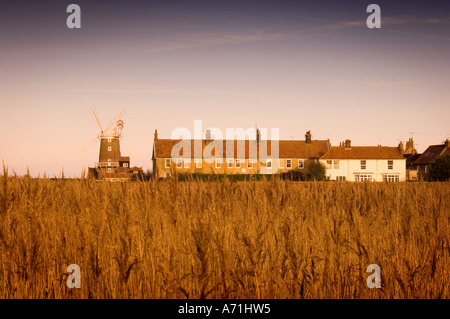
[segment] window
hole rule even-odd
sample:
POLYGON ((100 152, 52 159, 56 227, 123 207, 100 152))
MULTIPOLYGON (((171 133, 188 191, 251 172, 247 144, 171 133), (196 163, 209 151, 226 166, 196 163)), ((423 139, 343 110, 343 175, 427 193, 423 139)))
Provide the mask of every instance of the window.
POLYGON ((372 181, 373 179, 372 180, 372 175, 368 174, 356 174, 355 177, 355 181, 372 181))
POLYGON ((383 177, 383 181, 386 182, 399 182, 399 175, 395 175, 394 174, 390 175, 384 175, 383 177))
POLYGON ((108 151, 112 151, 112 147, 110 145, 108 148, 108 151))
POLYGON ((215 167, 217 168, 221 168, 222 159, 216 159, 215 162, 215 167))
POLYGON ((112 139, 110 138, 108 138, 108 142, 110 143, 112 139))
POLYGON ((182 168, 182 159, 178 159, 176 160, 177 168, 182 168))
POLYGON ((128 163, 123 163, 123 167, 128 167, 128 163))
POLYGON ((393 160, 388 160, 388 169, 393 169, 393 160))
POLYGON ((228 163, 227 167, 229 168, 233 168, 234 159, 227 159, 227 163, 228 163))
POLYGON ((171 160, 170 158, 166 158, 165 161, 165 168, 170 168, 171 160))
POLYGON ((168 172, 166 172, 165 175, 166 178, 169 178, 170 177, 170 173, 168 172))
POLYGON ((360 168, 362 169, 366 169, 366 160, 361 160, 360 163, 360 168))
POLYGON ((284 168, 284 159, 279 159, 279 168, 284 168))
POLYGON ((345 179, 346 181, 345 176, 336 176, 336 181, 345 181, 345 179))
POLYGON ((247 168, 253 168, 253 160, 252 159, 248 159, 247 168))
POLYGON ((326 163, 326 169, 331 169, 332 167, 332 160, 327 160, 326 163))
POLYGON ((121 178, 121 182, 125 182, 125 178, 121 178))
POLYGON ((272 168, 272 160, 271 159, 267 159, 266 162, 266 168, 272 168))
POLYGON ((197 168, 202 168, 202 159, 195 159, 196 167, 197 168))
POLYGON ((190 159, 185 159, 184 162, 184 168, 189 168, 190 166, 190 159))
POLYGON ((303 159, 299 159, 298 162, 298 167, 299 169, 303 169, 304 167, 304 160, 303 159))
POLYGON ((235 162, 235 166, 236 168, 240 168, 241 166, 241 159, 236 159, 235 162))
POLYGON ((111 159, 108 159, 108 166, 111 166, 111 159))
POLYGON ((111 168, 108 168, 107 172, 108 170, 108 173, 111 173, 111 168))
POLYGON ((334 169, 339 169, 339 160, 334 160, 334 169))
POLYGON ((286 162, 286 167, 287 169, 291 169, 292 167, 292 160, 291 159, 287 159, 286 162))

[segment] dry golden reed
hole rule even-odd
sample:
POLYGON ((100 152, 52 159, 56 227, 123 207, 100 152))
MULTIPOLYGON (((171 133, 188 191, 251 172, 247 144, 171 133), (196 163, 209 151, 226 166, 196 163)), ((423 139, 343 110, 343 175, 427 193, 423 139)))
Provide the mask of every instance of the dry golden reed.
POLYGON ((264 181, 250 182, 193 182, 158 181, 127 183, 111 183, 88 180, 53 180, 10 177, 5 169, 0 179, 0 298, 449 298, 450 242, 450 183, 369 183, 264 181), (368 264, 378 264, 381 268, 382 289, 369 289, 366 284, 368 264), (78 264, 81 269, 81 288, 67 288, 68 264, 78 264))

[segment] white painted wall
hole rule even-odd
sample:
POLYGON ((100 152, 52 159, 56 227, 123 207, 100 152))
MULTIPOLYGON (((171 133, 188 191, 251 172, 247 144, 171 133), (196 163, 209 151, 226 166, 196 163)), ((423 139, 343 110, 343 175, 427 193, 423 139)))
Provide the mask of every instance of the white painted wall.
MULTIPOLYGON (((335 168, 334 161, 331 168, 326 168, 326 176, 328 176, 330 180, 336 180, 336 176, 345 176, 346 181, 355 181, 355 174, 371 174, 374 181, 383 181, 383 175, 387 174, 398 175, 400 181, 406 181, 406 159, 393 159, 393 169, 388 169, 388 160, 382 159, 384 160, 366 159, 366 169, 361 169, 360 160, 355 160, 339 159, 339 168, 335 168)), ((319 161, 327 167, 327 160, 321 160, 319 161)))

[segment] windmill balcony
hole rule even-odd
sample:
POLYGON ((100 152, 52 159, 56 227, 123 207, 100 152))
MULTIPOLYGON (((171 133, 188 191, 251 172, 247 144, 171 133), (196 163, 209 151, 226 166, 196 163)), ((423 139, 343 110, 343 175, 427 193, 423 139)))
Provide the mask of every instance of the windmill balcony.
POLYGON ((95 163, 95 167, 98 168, 115 168, 119 167, 119 162, 98 162, 100 163, 95 163))

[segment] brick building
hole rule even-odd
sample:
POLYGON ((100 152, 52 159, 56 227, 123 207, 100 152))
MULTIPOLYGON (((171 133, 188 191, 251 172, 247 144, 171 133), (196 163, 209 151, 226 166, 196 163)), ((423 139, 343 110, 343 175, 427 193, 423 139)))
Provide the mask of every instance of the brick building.
POLYGON ((290 170, 303 170, 308 161, 316 161, 330 149, 330 140, 313 140, 309 130, 305 136, 305 140, 281 140, 277 141, 261 140, 261 135, 258 129, 255 140, 225 140, 215 140, 210 138, 207 133, 204 139, 175 140, 158 138, 158 133, 155 129, 152 159, 153 163, 153 173, 155 178, 166 178, 176 174, 190 174, 194 173, 213 174, 276 174, 286 172, 290 170))

